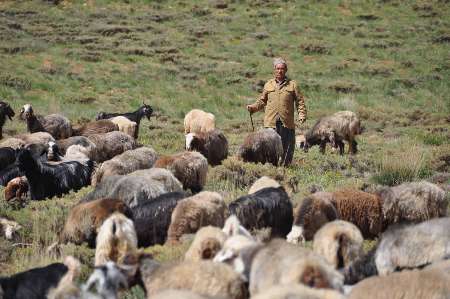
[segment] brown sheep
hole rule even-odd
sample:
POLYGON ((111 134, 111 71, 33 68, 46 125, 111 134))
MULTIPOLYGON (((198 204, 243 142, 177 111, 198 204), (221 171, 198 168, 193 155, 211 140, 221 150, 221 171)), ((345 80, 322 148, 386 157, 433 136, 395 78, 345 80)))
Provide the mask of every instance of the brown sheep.
POLYGON ((301 205, 294 210, 294 223, 291 231, 287 236, 287 241, 294 244, 301 243, 308 240, 312 240, 315 233, 326 223, 330 222, 339 218, 339 214, 335 207, 331 201, 331 193, 327 192, 318 192, 307 197, 302 201, 301 205))
POLYGON ((318 120, 313 127, 305 135, 304 150, 307 151, 312 145, 319 145, 321 153, 325 153, 326 143, 329 141, 334 148, 338 147, 341 155, 344 153, 344 140, 348 142, 349 146, 349 154, 357 154, 357 143, 355 140, 355 136, 362 133, 360 121, 354 112, 348 111, 339 111, 330 116, 324 117, 318 120))
POLYGON ((154 294, 166 289, 188 290, 204 296, 210 296, 214 298, 221 297, 231 299, 246 299, 248 293, 244 282, 237 273, 235 273, 231 267, 227 265, 210 261, 201 261, 197 262, 187 261, 176 263, 160 264, 153 260, 146 259, 141 265, 141 276, 144 283, 148 298, 153 298, 154 294))
POLYGON ((198 151, 207 158, 209 164, 214 166, 221 164, 222 161, 227 158, 228 154, 228 142, 224 134, 217 129, 204 133, 190 133, 185 136, 186 140, 186 150, 193 151, 198 151))
POLYGON ((58 140, 55 142, 57 146, 58 150, 61 155, 65 155, 68 148, 73 145, 79 145, 84 147, 88 149, 91 151, 95 148, 95 144, 86 137, 84 136, 74 136, 67 138, 58 140))
POLYGON ((251 297, 251 299, 345 299, 346 297, 337 291, 333 290, 311 288, 303 285, 294 283, 295 284, 278 285, 271 287, 267 289, 263 292, 251 297))
POLYGON ((363 257, 363 242, 364 240, 360 231, 354 224, 341 220, 337 220, 326 224, 315 233, 313 241, 313 251, 317 254, 323 256, 325 260, 338 269, 349 266, 352 263, 357 259, 363 257))
POLYGON ((91 135, 87 138, 95 145, 92 155, 91 159, 97 162, 103 162, 112 158, 128 150, 136 148, 138 145, 134 138, 122 132, 116 131, 103 134, 97 134, 91 135))
POLYGON ((20 134, 13 137, 8 138, 4 140, 0 143, 0 147, 10 147, 14 149, 18 149, 28 144, 37 144, 48 145, 48 143, 52 141, 54 142, 56 140, 49 133, 45 132, 35 132, 37 133, 25 134, 20 134))
POLYGON ((352 289, 348 297, 350 299, 403 299, 407 298, 422 299, 448 299, 450 292, 450 259, 427 267, 422 270, 414 270, 410 271, 406 270, 385 276, 375 276, 364 280, 355 285, 352 289))
POLYGON ((182 235, 197 232, 201 227, 209 225, 220 227, 224 225, 227 210, 226 205, 221 195, 215 192, 203 191, 203 192, 181 200, 174 209, 172 213, 171 223, 168 230, 168 237, 167 242, 172 243, 177 242, 182 235))
POLYGON ((89 246, 95 247, 95 239, 100 227, 107 218, 115 212, 119 212, 131 218, 132 212, 121 200, 113 199, 98 199, 93 201, 77 204, 71 209, 67 218, 62 232, 60 236, 60 242, 63 243, 71 242, 79 245, 84 242, 88 242, 89 246))
POLYGON ((104 177, 114 175, 124 175, 140 169, 147 169, 152 167, 156 160, 157 156, 156 152, 152 148, 148 147, 143 147, 132 150, 129 150, 101 164, 101 166, 96 169, 92 177, 91 181, 93 186, 96 186, 104 177))
POLYGON ((200 192, 206 183, 206 180, 208 168, 208 163, 206 158, 201 154, 197 152, 189 152, 188 151, 168 156, 162 156, 155 162, 154 167, 157 168, 165 168, 171 171, 178 180, 182 183, 185 190, 190 189, 194 193, 200 192))
POLYGON ((109 120, 97 120, 99 121, 95 121, 84 124, 73 128, 73 135, 76 136, 90 136, 95 134, 99 134, 106 133, 114 131, 119 131, 119 129, 118 125, 109 120))
POLYGON ((446 198, 445 191, 436 185, 425 181, 419 182, 405 183, 398 186, 385 188, 378 192, 382 200, 382 208, 385 225, 391 225, 397 223, 416 223, 438 217, 442 217, 447 215, 448 199, 446 198))
POLYGON ((205 133, 211 131, 215 129, 215 117, 213 114, 204 112, 204 111, 198 109, 194 109, 189 112, 185 115, 184 122, 185 134, 192 133, 205 133))
POLYGON ((219 252, 223 245, 227 237, 225 234, 220 228, 211 226, 206 226, 199 229, 196 234, 194 240, 187 251, 185 255, 185 260, 197 261, 207 259, 212 259, 219 252))
POLYGON ((356 225, 360 230, 364 238, 375 238, 384 230, 381 206, 381 200, 379 196, 357 190, 345 189, 333 192, 319 192, 312 195, 304 201, 294 216, 294 221, 293 230, 288 236, 288 240, 295 243, 303 240, 306 236, 306 240, 310 240, 316 231, 327 222, 337 219, 348 221, 356 225), (311 226, 306 228, 306 224, 311 226), (333 208, 335 209, 336 213, 334 213, 333 208))
POLYGON ((263 163, 261 164, 270 163, 274 165, 274 166, 278 166, 282 157, 283 150, 282 145, 281 137, 276 132, 276 131, 270 128, 266 128, 250 134, 245 138, 243 143, 240 147, 238 151, 238 155, 244 162, 263 163))
POLYGON ((23 177, 19 177, 15 178, 8 182, 7 186, 5 188, 4 192, 5 200, 8 201, 14 198, 17 198, 18 200, 22 200, 26 195, 28 191, 29 186, 28 185, 28 181, 26 177, 22 176, 23 177))

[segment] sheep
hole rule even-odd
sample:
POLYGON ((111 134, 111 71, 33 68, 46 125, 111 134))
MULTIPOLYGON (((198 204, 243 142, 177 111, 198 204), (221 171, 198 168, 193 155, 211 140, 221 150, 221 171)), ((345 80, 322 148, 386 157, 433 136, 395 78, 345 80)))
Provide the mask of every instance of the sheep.
POLYGON ((88 137, 92 135, 112 132, 115 131, 119 131, 119 129, 118 125, 114 123, 109 120, 97 120, 99 121, 90 122, 73 128, 73 135, 76 136, 84 136, 88 137))
POLYGON ((63 139, 72 136, 73 131, 72 126, 69 120, 65 117, 61 115, 57 114, 53 114, 45 116, 35 115, 32 106, 29 104, 25 104, 21 110, 20 114, 26 121, 27 125, 27 129, 29 133, 42 132, 47 132, 51 134, 55 139, 63 139))
MULTIPOLYGON (((57 140, 55 141, 59 151, 62 155, 65 155, 68 148, 73 145, 79 145, 84 147, 90 151, 91 153, 96 146, 93 142, 86 137, 84 136, 73 136, 68 138, 64 139, 57 140)), ((93 158, 88 155, 91 159, 93 158)))
POLYGON ((263 163, 261 164, 270 163, 274 165, 274 166, 278 166, 282 157, 283 150, 281 138, 274 129, 270 128, 266 128, 250 134, 245 138, 243 143, 240 147, 238 151, 238 155, 244 162, 263 163))
POLYGON ((23 140, 24 144, 42 144, 46 145, 51 141, 55 142, 55 138, 50 134, 46 132, 34 132, 36 133, 26 134, 20 134, 15 136, 14 138, 17 138, 23 140))
POLYGON ((93 164, 91 160, 83 161, 74 160, 51 164, 35 159, 29 149, 21 149, 18 155, 18 162, 19 170, 23 171, 28 181, 31 198, 33 200, 41 200, 48 197, 57 196, 67 193, 71 190, 78 190, 89 184, 93 168, 93 164))
POLYGON ((388 229, 382 236, 381 241, 375 253, 375 264, 380 275, 387 275, 397 270, 422 267, 437 261, 450 258, 450 217, 433 219, 414 225, 395 227, 388 229))
POLYGON ((193 109, 185 115, 184 122, 185 134, 192 133, 205 133, 211 131, 215 129, 215 117, 212 113, 208 113, 198 109, 193 109))
POLYGON ((222 132, 216 129, 203 133, 189 133, 185 136, 186 140, 186 150, 191 151, 197 151, 207 158, 209 164, 213 166, 221 164, 222 161, 227 158, 228 154, 228 142, 226 138, 222 132))
POLYGON ((381 207, 381 201, 379 196, 357 190, 346 189, 333 192, 317 192, 304 199, 300 207, 295 211, 293 228, 288 236, 288 241, 292 243, 303 242, 307 240, 311 240, 318 229, 326 223, 338 219, 347 221, 356 225, 361 231, 364 238, 373 238, 378 236, 384 229, 381 207))
POLYGON ((104 119, 108 119, 119 116, 123 116, 130 120, 131 121, 136 123, 137 124, 135 134, 135 138, 137 139, 138 138, 140 122, 143 116, 144 117, 145 116, 150 122, 150 118, 153 112, 153 108, 149 105, 143 103, 141 107, 137 110, 133 112, 125 113, 113 113, 99 112, 97 115, 96 120, 104 119))
POLYGON ((168 238, 167 242, 172 243, 177 243, 183 234, 195 233, 203 226, 211 225, 221 227, 224 225, 226 213, 226 205, 221 195, 215 192, 204 191, 193 196, 184 199, 179 202, 172 213, 171 222, 168 231, 168 238))
POLYGON ((121 213, 115 212, 103 222, 99 230, 96 240, 95 262, 95 266, 99 266, 105 264, 107 261, 122 262, 127 255, 134 253, 137 249, 137 237, 133 222, 133 221, 128 218, 121 213))
MULTIPOLYGON (((169 290, 164 290, 160 292, 159 292, 150 298, 155 299, 204 299, 212 299, 212 297, 200 295, 191 291, 184 290, 168 289, 169 290)), ((223 299, 225 298, 221 298, 215 297, 214 298, 219 299, 223 299)))
POLYGON ((317 289, 308 287, 301 284, 291 283, 293 284, 282 285, 278 285, 271 287, 256 295, 251 297, 251 299, 345 299, 346 297, 337 291, 333 290, 323 289, 317 289))
POLYGON ((156 244, 164 244, 167 238, 167 234, 171 221, 171 216, 173 211, 179 202, 187 196, 184 192, 167 192, 151 200, 139 202, 137 206, 134 206, 131 210, 138 240, 138 247, 145 247, 152 246, 156 244))
POLYGON ((220 297, 232 299, 243 299, 247 298, 247 292, 244 281, 240 277, 230 266, 210 261, 201 261, 197 262, 187 261, 169 264, 160 264, 153 260, 148 260, 141 267, 141 275, 149 298, 165 289, 170 289, 189 290, 204 296, 209 296, 215 298, 220 297))
POLYGON ((366 278, 373 276, 378 275, 378 271, 375 262, 375 255, 377 248, 376 245, 364 255, 361 256, 345 267, 338 270, 344 275, 344 283, 347 285, 353 285, 366 278))
POLYGON ((119 131, 120 131, 129 135, 134 138, 137 138, 137 133, 136 135, 137 130, 137 126, 136 122, 132 121, 131 121, 127 118, 123 116, 117 116, 110 119, 109 120, 114 123, 118 125, 119 131))
POLYGON ((274 239, 265 245, 247 239, 248 246, 242 246, 237 251, 228 249, 228 239, 225 243, 221 251, 216 256, 214 260, 217 262, 231 263, 234 267, 235 271, 241 274, 249 283, 250 294, 253 296, 274 285, 282 285, 292 283, 300 283, 311 287, 320 288, 329 288, 341 290, 343 286, 343 276, 326 262, 322 257, 317 255, 308 249, 290 244, 281 239, 274 239))
POLYGON ((425 181, 419 182, 405 183, 398 186, 385 188, 379 191, 378 194, 381 197, 383 218, 386 225, 391 225, 397 223, 415 223, 438 217, 442 217, 447 215, 448 200, 443 190, 436 185, 425 181))
POLYGON ((154 168, 137 170, 129 174, 129 176, 143 176, 151 179, 163 184, 166 189, 172 191, 180 191, 184 188, 181 183, 169 170, 162 168, 152 167, 154 168))
POLYGON ((103 162, 112 158, 130 149, 134 149, 138 146, 134 138, 122 132, 116 131, 103 134, 96 134, 88 136, 88 138, 95 146, 92 154, 94 162, 103 162))
POLYGON ((204 226, 198 230, 192 243, 189 248, 185 254, 184 260, 197 261, 211 259, 219 252, 223 245, 227 237, 223 231, 219 228, 212 226, 204 226))
POLYGON ((22 200, 26 195, 28 191, 29 187, 28 186, 28 182, 25 176, 20 176, 22 177, 17 177, 8 182, 7 186, 5 187, 4 194, 5 200, 8 201, 12 200, 13 198, 17 198, 18 200, 22 200))
POLYGON ((0 277, 0 288, 3 289, 5 299, 11 298, 20 299, 36 299, 45 298, 48 291, 52 288, 56 287, 60 281, 66 274, 69 270, 69 267, 62 263, 55 263, 39 268, 35 268, 7 277, 0 277))
POLYGON ((450 292, 450 260, 431 265, 422 270, 403 271, 385 276, 377 276, 366 279, 357 284, 352 288, 348 298, 351 299, 383 299, 387 298, 392 299, 412 298, 417 299, 448 299, 450 292))
POLYGON ((241 235, 251 240, 255 240, 251 234, 246 228, 242 226, 237 216, 232 214, 226 220, 223 227, 222 231, 229 237, 235 236, 237 235, 241 235))
POLYGON ((17 232, 18 231, 23 227, 18 223, 14 221, 6 219, 7 218, 0 217, 0 231, 5 238, 9 240, 13 239, 13 238, 17 232))
POLYGON ((90 247, 95 247, 95 241, 98 230, 99 231, 100 227, 105 220, 115 212, 120 212, 129 218, 133 217, 132 211, 121 201, 116 199, 100 199, 84 203, 78 204, 71 208, 68 215, 63 229, 59 237, 60 243, 64 243, 71 242, 78 245, 82 244, 83 242, 87 242, 90 247))
POLYGON ((266 176, 263 176, 256 180, 250 188, 248 192, 248 194, 253 194, 262 189, 270 187, 277 188, 281 186, 278 182, 266 176))
POLYGON ((133 150, 129 150, 115 157, 110 160, 106 161, 98 168, 97 168, 92 177, 92 181, 91 182, 93 186, 96 186, 104 177, 114 175, 123 175, 134 171, 140 169, 151 168, 155 162, 157 158, 157 154, 152 148, 148 147, 142 147, 133 150))
MULTIPOLYGON (((85 202, 100 198, 115 198, 121 200, 131 208, 136 207, 139 203, 155 199, 158 196, 168 192, 173 192, 182 191, 181 183, 171 183, 170 185, 166 185, 161 177, 161 181, 156 180, 149 176, 131 175, 122 176, 116 175, 107 177, 99 184, 98 184, 94 190, 86 195, 80 202, 85 202)), ((177 179, 168 177, 167 181, 173 182, 177 179)))
POLYGON ((330 142, 333 148, 339 147, 339 151, 342 156, 344 152, 344 145, 343 140, 347 141, 349 145, 349 154, 357 154, 357 143, 355 140, 355 136, 362 133, 360 121, 356 114, 350 111, 339 111, 330 116, 324 117, 318 120, 312 128, 306 132, 305 137, 304 149, 306 153, 310 147, 314 145, 319 145, 321 154, 325 153, 326 143, 330 142))
POLYGON ((4 138, 3 137, 2 132, 4 131, 2 130, 6 120, 6 116, 7 117, 12 121, 12 117, 16 116, 14 111, 10 106, 9 104, 3 101, 0 101, 0 139, 4 138))
POLYGON ((206 183, 206 179, 208 168, 208 163, 206 158, 201 154, 197 152, 190 152, 186 151, 181 153, 169 156, 162 156, 155 162, 154 167, 161 168, 165 168, 171 171, 178 180, 182 183, 185 190, 190 189, 193 193, 197 193, 201 191, 206 183))
POLYGON ((253 194, 243 196, 235 200, 228 205, 228 207, 230 214, 235 214, 244 227, 249 230, 258 229, 269 227, 272 231, 271 232, 272 236, 278 236, 285 237, 289 232, 293 223, 293 211, 292 204, 287 193, 286 192, 283 187, 275 188, 271 187, 262 189, 253 194))
POLYGON ((323 256, 328 263, 338 269, 348 266, 357 259, 363 257, 363 250, 362 248, 364 240, 360 231, 354 224, 341 220, 337 220, 326 224, 315 233, 313 241, 313 251, 317 254, 323 256))
POLYGON ((17 137, 11 137, 7 138, 1 142, 0 143, 0 147, 3 148, 7 147, 15 149, 19 149, 24 146, 25 146, 26 142, 21 139, 17 137))

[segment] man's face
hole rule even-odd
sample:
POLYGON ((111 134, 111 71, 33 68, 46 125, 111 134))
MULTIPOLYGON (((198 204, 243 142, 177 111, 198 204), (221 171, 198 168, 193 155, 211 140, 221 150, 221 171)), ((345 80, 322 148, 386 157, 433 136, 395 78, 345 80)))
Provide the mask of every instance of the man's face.
POLYGON ((274 69, 275 74, 275 78, 277 81, 281 81, 285 79, 285 77, 287 70, 287 66, 284 64, 277 64, 274 69))

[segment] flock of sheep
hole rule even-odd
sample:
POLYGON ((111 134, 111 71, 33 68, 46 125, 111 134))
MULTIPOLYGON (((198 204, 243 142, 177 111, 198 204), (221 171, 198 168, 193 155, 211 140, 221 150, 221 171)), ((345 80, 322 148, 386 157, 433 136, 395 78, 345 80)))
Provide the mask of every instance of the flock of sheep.
MULTIPOLYGON (((142 286, 148 298, 227 298, 231 299, 345 298, 450 298, 450 220, 447 216, 448 196, 439 186, 424 181, 383 188, 371 193, 350 189, 343 189, 332 192, 316 192, 308 196, 294 209, 290 196, 279 183, 268 177, 262 177, 253 184, 247 194, 227 204, 219 192, 203 191, 206 182, 208 167, 220 164, 228 155, 228 142, 222 131, 216 129, 214 115, 195 109, 187 114, 184 121, 186 151, 169 156, 159 155, 149 146, 141 146, 136 142, 141 118, 151 116, 153 109, 145 104, 135 112, 121 114, 99 113, 95 121, 79 126, 72 126, 67 118, 56 114, 45 116, 35 115, 31 105, 26 104, 19 115, 27 124, 28 133, 8 138, 0 144, 0 184, 5 185, 5 200, 20 200, 28 196, 35 201, 62 195, 91 184, 95 188, 71 208, 57 241, 47 250, 57 253, 60 243, 86 244, 95 249, 94 271, 80 287, 76 282, 80 272, 80 262, 69 255, 62 262, 0 278, 0 298, 117 298, 120 291, 136 285, 142 286), (182 262, 160 263, 138 248, 161 244, 177 244, 194 233, 193 240, 182 262), (378 239, 377 245, 367 253, 362 249, 364 239, 378 239), (312 241, 312 249, 304 246, 306 241, 312 241)), ((317 144, 324 153, 327 142, 344 153, 344 139, 349 145, 349 154, 357 151, 355 136, 361 133, 361 123, 353 112, 342 111, 319 120, 299 141, 299 146, 306 150, 317 144)), ((247 136, 238 151, 238 157, 247 162, 280 164, 282 152, 281 139, 273 129, 262 129, 247 136)), ((0 225, 6 238, 12 239, 20 224, 0 217, 0 225)), ((4 102, 0 102, 0 125, 15 112, 4 102)))

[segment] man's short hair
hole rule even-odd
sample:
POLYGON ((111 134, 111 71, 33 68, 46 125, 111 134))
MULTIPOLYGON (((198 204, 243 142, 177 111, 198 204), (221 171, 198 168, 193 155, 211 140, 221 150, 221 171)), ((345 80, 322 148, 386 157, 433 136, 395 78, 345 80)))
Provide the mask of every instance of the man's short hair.
POLYGON ((286 61, 282 58, 281 57, 277 57, 273 59, 273 66, 275 69, 276 65, 280 64, 284 64, 286 67, 287 65, 286 61))

